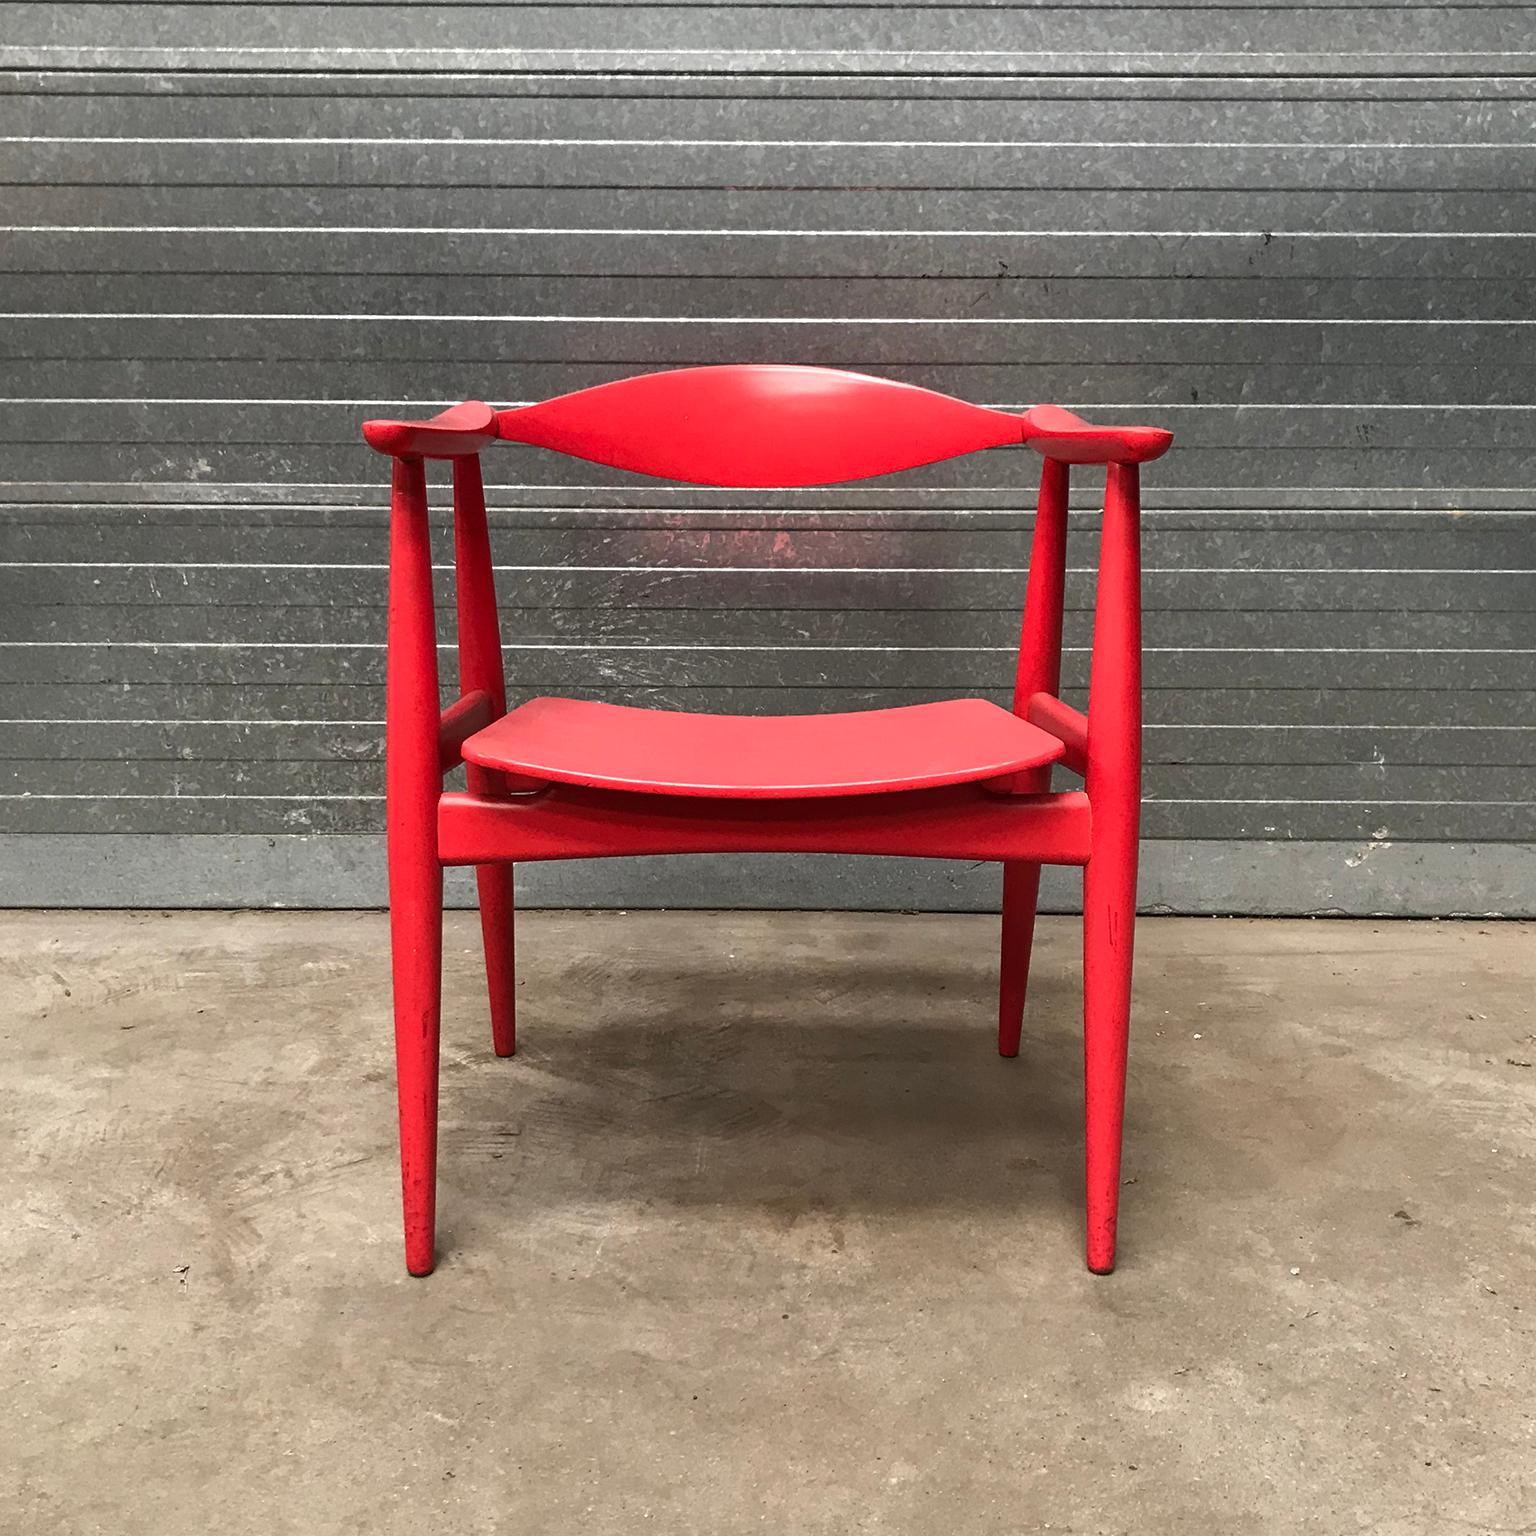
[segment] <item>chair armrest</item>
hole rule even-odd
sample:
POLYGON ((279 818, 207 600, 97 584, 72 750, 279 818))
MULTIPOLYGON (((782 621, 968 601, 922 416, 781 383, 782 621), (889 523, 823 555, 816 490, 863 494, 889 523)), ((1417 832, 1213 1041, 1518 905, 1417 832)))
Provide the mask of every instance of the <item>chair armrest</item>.
POLYGON ((396 457, 448 459, 474 455, 497 440, 494 410, 483 402, 469 401, 450 408, 426 421, 373 420, 364 423, 362 431, 365 441, 378 452, 396 457))
POLYGON ((1166 452, 1172 441, 1172 433, 1162 429, 1142 426, 1097 426, 1055 405, 1036 405, 1022 416, 1024 443, 1046 458, 1072 464, 1124 463, 1137 464, 1155 459, 1166 452))

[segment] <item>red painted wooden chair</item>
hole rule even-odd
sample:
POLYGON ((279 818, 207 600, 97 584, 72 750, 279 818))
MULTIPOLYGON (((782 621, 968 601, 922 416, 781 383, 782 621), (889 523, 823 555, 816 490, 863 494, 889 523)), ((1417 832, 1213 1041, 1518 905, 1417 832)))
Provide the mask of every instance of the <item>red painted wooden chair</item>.
POLYGON ((741 366, 686 369, 625 379, 515 410, 468 402, 424 422, 368 421, 364 439, 393 458, 386 717, 388 854, 406 1259, 412 1275, 433 1269, 443 866, 476 865, 496 1054, 514 1052, 513 865, 519 861, 698 852, 840 852, 1001 862, 1004 871, 999 1052, 1017 1055, 1042 863, 1084 868, 1087 1265, 1107 1273, 1114 1263, 1132 956, 1140 793, 1139 464, 1164 454, 1172 436, 1151 427, 1098 427, 1052 405, 1012 415, 888 380, 810 367, 741 366), (479 455, 501 438, 648 475, 732 487, 797 487, 873 477, 995 446, 1026 444, 1044 458, 1012 712, 977 697, 858 713, 776 717, 709 716, 540 697, 508 712, 479 455), (1087 717, 1058 700, 1069 465, 1107 465, 1087 717), (424 459, 452 461, 460 698, 441 708, 424 459), (1082 790, 1050 793, 1051 766, 1058 763, 1084 780, 1082 790), (467 792, 444 792, 444 774, 465 762, 467 792))

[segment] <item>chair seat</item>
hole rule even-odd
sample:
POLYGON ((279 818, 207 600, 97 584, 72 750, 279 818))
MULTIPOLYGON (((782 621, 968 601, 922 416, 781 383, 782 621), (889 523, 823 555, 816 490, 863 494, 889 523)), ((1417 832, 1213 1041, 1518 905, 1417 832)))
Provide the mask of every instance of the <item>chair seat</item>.
POLYGON ((989 780, 1060 759, 1064 744, 1041 729, 987 701, 972 698, 861 712, 790 716, 712 715, 653 710, 563 698, 536 698, 464 740, 465 761, 535 779, 651 794, 746 799, 790 799, 896 792, 989 780))

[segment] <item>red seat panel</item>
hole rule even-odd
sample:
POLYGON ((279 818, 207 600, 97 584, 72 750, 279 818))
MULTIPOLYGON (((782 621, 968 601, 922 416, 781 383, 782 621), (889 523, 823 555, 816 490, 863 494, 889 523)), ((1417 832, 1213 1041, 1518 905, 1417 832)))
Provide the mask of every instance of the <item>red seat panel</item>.
POLYGON ((751 799, 808 798, 904 791, 985 780, 1053 762, 1062 756, 1064 744, 1038 727, 985 700, 971 698, 864 712, 793 716, 712 715, 653 710, 562 698, 539 698, 527 702, 463 742, 465 761, 537 779, 654 794, 751 799))

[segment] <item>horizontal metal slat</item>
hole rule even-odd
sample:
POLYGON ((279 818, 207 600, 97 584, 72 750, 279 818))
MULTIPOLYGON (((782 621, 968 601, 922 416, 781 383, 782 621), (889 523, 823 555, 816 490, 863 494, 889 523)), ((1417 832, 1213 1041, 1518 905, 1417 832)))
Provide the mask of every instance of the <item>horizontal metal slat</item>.
MULTIPOLYGON (((1413 688, 1408 678, 1397 688, 1208 687, 1147 691, 1144 715, 1149 726, 1273 725, 1284 726, 1490 727, 1536 719, 1536 690, 1526 688, 1496 693, 1413 688)), ((0 682, 0 719, 275 719, 292 720, 383 719, 383 691, 380 685, 333 679, 323 683, 174 683, 0 682)), ((678 686, 574 687, 564 692, 645 707, 683 709, 712 713, 794 713, 883 707, 933 701, 959 693, 983 696, 1006 706, 1011 688, 1006 682, 989 690, 973 677, 962 687, 842 687, 678 686)), ((538 693, 513 666, 508 675, 513 699, 538 693)), ((442 685, 450 693, 455 685, 452 663, 445 657, 442 685)), ((1066 701, 1079 708, 1086 701, 1082 690, 1066 687, 1066 701)))
POLYGON ((1495 198, 1477 191, 1356 190, 1348 199, 1348 221, 1341 224, 1339 192, 1236 187, 1220 190, 1180 186, 1128 188, 1092 198, 1077 188, 1055 188, 1043 177, 1036 188, 1002 195, 988 190, 886 191, 866 183, 836 190, 503 188, 319 187, 242 186, 98 187, 92 191, 82 218, 82 193, 70 187, 18 186, 6 191, 8 225, 309 225, 390 229, 534 227, 599 232, 614 229, 745 232, 750 230, 940 234, 974 230, 989 238, 1022 230, 1101 231, 1287 231, 1304 235, 1340 228, 1350 233, 1415 234, 1523 234, 1531 230, 1536 193, 1512 191, 1495 198))
POLYGON ((682 313, 644 317, 498 312, 477 315, 439 309, 393 315, 354 310, 334 315, 275 310, 227 312, 42 312, 8 317, 0 357, 111 359, 332 359, 336 364, 388 360, 454 361, 473 378, 479 368, 555 362, 604 365, 612 378, 640 366, 688 366, 727 356, 748 362, 782 357, 786 348, 803 357, 840 357, 848 368, 922 369, 991 363, 1017 371, 1015 388, 1026 379, 1028 363, 1090 365, 1108 360, 1164 366, 1418 366, 1430 352, 1438 364, 1498 365, 1519 358, 1520 338, 1536 326, 1497 320, 1251 318, 1238 315, 1207 319, 1142 318, 869 316, 760 318, 682 313))
POLYGON ((1451 73, 1478 67, 1484 74, 1512 71, 1530 46, 1531 7, 1441 11, 1403 6, 1337 9, 1287 7, 1121 8, 1107 37, 1104 9, 1090 5, 1052 7, 739 5, 516 6, 510 27, 495 8, 471 5, 268 6, 255 4, 110 6, 15 4, 0 63, 194 68, 343 66, 353 69, 602 69, 942 71, 953 74, 1029 69, 1093 67, 1119 72, 1182 69, 1214 74, 1273 69, 1277 55, 1291 59, 1287 73, 1451 73))
POLYGON ((359 82, 338 74, 298 85, 278 79, 222 80, 117 75, 108 81, 78 76, 7 94, 0 77, 0 135, 147 138, 251 136, 413 140, 562 139, 876 141, 1130 143, 1161 141, 1200 143, 1438 144, 1525 142, 1536 121, 1536 101, 1488 95, 1471 124, 1460 101, 1397 98, 1372 81, 1356 81, 1354 92, 1320 99, 1314 82, 1266 82, 1289 90, 1257 94, 1247 80, 1228 81, 1222 95, 1210 94, 1212 82, 1162 81, 1176 100, 1137 96, 1121 81, 1117 93, 1101 95, 1082 88, 1087 82, 1008 80, 1009 96, 989 98, 964 81, 942 82, 927 96, 909 79, 887 94, 829 95, 802 79, 775 96, 752 96, 749 81, 731 81, 732 108, 722 113, 719 83, 691 77, 630 77, 603 83, 544 77, 456 83, 425 78, 359 82))
MULTIPOLYGON (((517 580, 536 583, 544 566, 557 578, 585 568, 771 569, 791 573, 830 568, 875 573, 883 569, 1016 573, 1020 597, 1032 542, 1029 530, 1012 526, 864 527, 851 515, 843 525, 782 528, 770 512, 758 518, 701 515, 684 525, 495 528, 492 556, 518 571, 517 580)), ((1435 569, 1536 572, 1536 519, 1452 518, 1406 528, 1274 528, 1256 519, 1226 527, 1174 527, 1151 521, 1142 536, 1142 563, 1153 571, 1351 571, 1435 569)), ((381 508, 365 520, 336 525, 321 517, 304 526, 242 523, 214 512, 199 525, 140 520, 132 515, 83 524, 36 512, 25 520, 0 510, 0 566, 97 564, 381 566, 387 546, 387 513, 381 508)), ((1095 564, 1096 533, 1085 527, 1072 535, 1068 551, 1075 571, 1095 564)), ((451 531, 445 520, 437 520, 431 536, 444 564, 451 556, 451 531)), ((1212 582, 1211 605, 1225 607, 1217 582, 1212 582)))
POLYGON ((550 140, 410 142, 317 139, 309 135, 284 138, 232 137, 179 140, 52 139, 34 135, 24 142, 0 142, 0 184, 12 186, 133 188, 411 188, 526 191, 567 188, 844 193, 855 187, 876 187, 887 201, 903 190, 924 192, 971 190, 1012 195, 1064 190, 1117 192, 1139 189, 1288 192, 1310 197, 1322 192, 1486 192, 1521 198, 1536 171, 1536 145, 1513 142, 1481 147, 1474 143, 1327 146, 1288 141, 1283 147, 1202 142, 1093 145, 1046 143, 879 144, 866 137, 843 143, 550 140))
MULTIPOLYGON (((919 633, 927 643, 979 647, 1009 646, 1017 642, 1020 616, 1016 610, 900 610, 882 611, 718 609, 645 610, 561 608, 504 609, 501 630, 509 645, 549 642, 647 645, 759 643, 789 646, 828 644, 900 646, 919 633)), ((1143 624, 1146 643, 1157 646, 1446 648, 1474 642, 1485 650, 1536 650, 1536 611, 1410 614, 1395 610, 1326 612, 1305 609, 1249 614, 1224 609, 1215 598, 1208 610, 1149 611, 1143 624)), ((385 632, 383 609, 317 604, 271 608, 254 605, 221 608, 214 614, 189 605, 0 609, 0 640, 113 643, 190 642, 212 638, 229 643, 347 644, 377 641, 385 632)), ((1091 638, 1092 612, 1080 609, 1065 616, 1068 643, 1086 646, 1091 638)), ((1517 656, 1511 667, 1528 664, 1517 656)))
POLYGON ((827 228, 710 230, 605 225, 600 233, 538 228, 519 215, 502 224, 482 213, 460 227, 433 218, 426 227, 406 225, 397 215, 365 225, 315 227, 313 218, 265 224, 238 206, 202 222, 178 214, 157 225, 140 214, 111 223, 94 204, 87 210, 74 205, 40 228, 19 227, 14 206, 0 248, 0 270, 22 272, 366 273, 567 277, 680 276, 684 278, 901 278, 930 280, 971 278, 1135 280, 1268 279, 1284 282, 1351 281, 1463 284, 1528 281, 1536 233, 1362 231, 1335 220, 1313 233, 1253 224, 1214 234, 1203 216, 1188 227, 1158 230, 1120 221, 1094 231, 1031 227, 1014 218, 1001 227, 945 233, 923 228, 851 231, 827 228))
MULTIPOLYGON (((966 691, 1001 688, 1014 672, 1014 650, 912 646, 905 649, 758 645, 690 647, 613 646, 558 642, 507 647, 508 660, 522 686, 553 692, 592 686, 921 687, 966 691)), ((1308 689, 1413 687, 1424 690, 1521 691, 1528 682, 1535 652, 1464 649, 1294 649, 1199 648, 1147 649, 1142 669, 1147 690, 1237 687, 1308 689)), ((31 683, 316 684, 334 680, 376 685, 384 680, 383 644, 237 645, 209 642, 161 644, 0 643, 0 680, 31 683)), ((1064 653, 1063 686, 1082 687, 1087 682, 1086 648, 1064 653)))
MULTIPOLYGON (((501 601, 508 606, 594 610, 712 609, 767 610, 1013 610, 1020 600, 1023 570, 961 572, 893 568, 848 570, 544 568, 531 572, 498 570, 501 601)), ((1372 570, 1212 571, 1150 568, 1142 582, 1149 609, 1195 610, 1219 603, 1250 613, 1311 611, 1421 612, 1473 615, 1481 608, 1504 613, 1531 610, 1532 571, 1400 570, 1387 567, 1372 570)), ((382 562, 370 567, 156 566, 0 567, 0 600, 17 604, 252 605, 259 608, 383 602, 385 575, 382 562)), ((1073 568, 1067 581, 1067 603, 1086 611, 1094 600, 1092 572, 1073 568)), ((447 612, 452 590, 449 572, 438 572, 438 601, 447 612)))

